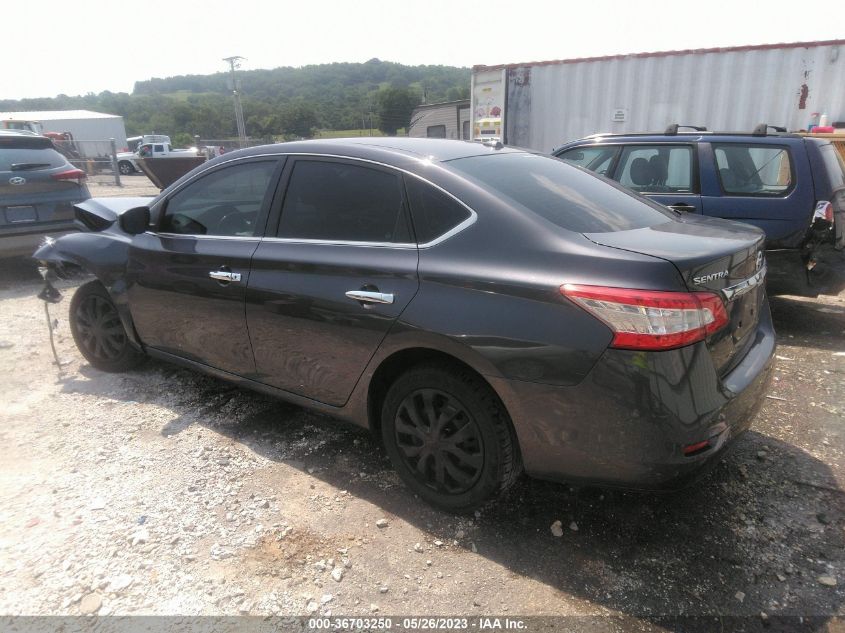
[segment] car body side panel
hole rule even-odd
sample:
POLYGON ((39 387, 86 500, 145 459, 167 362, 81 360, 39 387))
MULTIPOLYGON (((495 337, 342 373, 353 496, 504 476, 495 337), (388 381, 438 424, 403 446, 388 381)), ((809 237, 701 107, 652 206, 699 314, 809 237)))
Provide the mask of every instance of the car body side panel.
POLYGON ((136 333, 128 302, 126 269, 131 238, 127 235, 112 231, 71 233, 56 239, 48 239, 33 253, 33 258, 51 264, 60 274, 64 274, 68 267, 80 269, 95 276, 105 286, 118 310, 121 320, 128 335, 133 344, 140 347, 142 344, 136 333))
POLYGON ((415 247, 397 248, 389 246, 358 246, 335 244, 312 244, 269 239, 262 241, 254 255, 246 297, 246 317, 256 365, 255 380, 336 406, 346 403, 353 388, 390 327, 417 293, 417 251, 415 247), (346 292, 364 289, 391 295, 390 304, 363 304, 346 296, 346 292))
POLYGON ((560 387, 494 377, 487 377, 509 410, 514 423, 527 474, 538 478, 608 484, 647 489, 674 487, 704 463, 713 461, 733 438, 747 430, 760 406, 773 374, 775 338, 767 308, 753 344, 742 362, 725 378, 719 381, 704 342, 667 352, 642 352, 608 349, 585 380, 578 386, 560 387), (686 457, 681 448, 708 439, 712 448, 698 456, 686 457))

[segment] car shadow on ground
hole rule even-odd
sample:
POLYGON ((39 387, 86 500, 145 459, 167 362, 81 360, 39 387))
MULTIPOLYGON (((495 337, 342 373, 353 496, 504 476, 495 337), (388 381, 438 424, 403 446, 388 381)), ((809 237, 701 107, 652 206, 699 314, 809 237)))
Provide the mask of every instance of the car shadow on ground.
POLYGON ((826 464, 799 448, 754 431, 743 436, 723 462, 696 485, 678 494, 653 495, 567 486, 523 478, 505 499, 484 509, 478 517, 458 517, 429 508, 400 483, 378 443, 366 431, 181 368, 150 361, 144 368, 108 384, 105 375, 85 365, 80 370, 84 377, 65 379, 63 390, 162 404, 176 415, 159 430, 169 437, 198 424, 235 441, 266 459, 294 467, 380 507, 387 517, 399 517, 451 545, 459 528, 466 533, 455 546, 473 550, 519 576, 531 578, 562 592, 629 616, 666 626, 666 616, 742 616, 759 626, 761 611, 769 618, 790 617, 784 630, 822 630, 828 617, 839 612, 844 597, 842 587, 822 586, 817 579, 843 564, 845 504, 835 476, 826 464), (562 521, 564 536, 554 538, 549 528, 556 519, 562 521), (158 385, 139 395, 138 383, 158 385))
POLYGON ((24 284, 31 282, 39 282, 41 278, 38 272, 38 263, 34 260, 28 257, 17 257, 0 259, 0 290, 4 290, 12 288, 17 288, 24 284))

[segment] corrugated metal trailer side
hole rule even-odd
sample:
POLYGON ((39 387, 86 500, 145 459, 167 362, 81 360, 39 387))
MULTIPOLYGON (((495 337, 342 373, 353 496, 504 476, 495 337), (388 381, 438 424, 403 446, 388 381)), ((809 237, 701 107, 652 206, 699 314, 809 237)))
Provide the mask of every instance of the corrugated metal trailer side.
MULTIPOLYGON (((845 121, 845 40, 684 51, 473 68, 473 87, 500 77, 504 85, 504 142, 546 152, 570 140, 597 133, 618 133, 663 130, 670 122, 705 126, 712 130, 752 130, 760 121, 794 130, 805 129, 812 121, 812 113, 827 113, 831 121, 845 121)), ((473 88, 473 123, 485 114, 475 105, 479 100, 473 88)))

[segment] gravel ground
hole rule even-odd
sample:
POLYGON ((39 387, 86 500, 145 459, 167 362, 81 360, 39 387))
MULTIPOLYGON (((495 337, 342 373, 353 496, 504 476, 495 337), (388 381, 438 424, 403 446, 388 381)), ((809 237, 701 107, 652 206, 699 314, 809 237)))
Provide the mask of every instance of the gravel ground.
POLYGON ((123 196, 127 197, 138 196, 156 196, 160 191, 149 179, 146 175, 139 173, 126 176, 121 176, 121 186, 119 187, 113 184, 113 180, 105 179, 93 179, 88 181, 88 187, 92 197, 112 197, 123 196))
POLYGON ((523 479, 506 500, 470 518, 438 513, 411 495, 390 468, 385 455, 367 433, 304 410, 183 369, 152 361, 134 372, 115 376, 94 370, 77 354, 65 318, 73 282, 60 283, 66 299, 54 308, 62 370, 52 365, 42 304, 34 297, 40 287, 29 262, 3 262, 0 268, 0 459, 0 615, 79 614, 297 615, 316 614, 583 615, 616 617, 627 628, 642 630, 666 616, 749 616, 759 623, 778 616, 841 616, 845 597, 845 506, 843 499, 843 416, 845 401, 845 295, 814 300, 783 296, 771 300, 780 340, 776 381, 752 430, 737 442, 736 449, 696 487, 680 494, 656 496, 570 487, 523 479))

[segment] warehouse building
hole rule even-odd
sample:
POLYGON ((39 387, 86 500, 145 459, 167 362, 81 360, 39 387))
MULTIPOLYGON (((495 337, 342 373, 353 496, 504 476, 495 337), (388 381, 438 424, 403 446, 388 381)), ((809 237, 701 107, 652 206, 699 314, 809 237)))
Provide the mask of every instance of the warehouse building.
POLYGON ((46 111, 0 112, 0 128, 23 129, 30 129, 39 133, 70 133, 83 156, 91 157, 107 155, 111 153, 110 139, 115 139, 117 150, 121 152, 126 146, 126 131, 123 117, 115 115, 84 110, 67 110, 65 111, 46 111))

